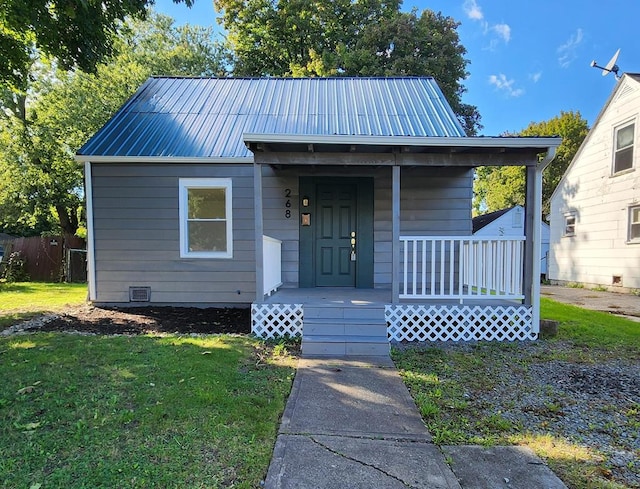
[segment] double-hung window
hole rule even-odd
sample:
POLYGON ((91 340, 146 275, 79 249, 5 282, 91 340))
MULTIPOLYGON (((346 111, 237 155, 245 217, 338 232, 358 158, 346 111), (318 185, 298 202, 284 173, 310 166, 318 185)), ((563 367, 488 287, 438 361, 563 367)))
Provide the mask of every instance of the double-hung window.
POLYGON ((635 129, 635 123, 631 123, 615 128, 614 134, 614 150, 613 173, 614 174, 633 168, 635 129))
POLYGON ((564 229, 563 236, 575 236, 576 217, 576 213, 567 213, 564 217, 564 229))
POLYGON ((182 178, 179 182, 180 253, 182 258, 231 258, 233 253, 232 246, 232 184, 230 179, 182 178))
POLYGON ((635 242, 640 242, 640 206, 634 206, 629 208, 629 227, 628 240, 635 242))

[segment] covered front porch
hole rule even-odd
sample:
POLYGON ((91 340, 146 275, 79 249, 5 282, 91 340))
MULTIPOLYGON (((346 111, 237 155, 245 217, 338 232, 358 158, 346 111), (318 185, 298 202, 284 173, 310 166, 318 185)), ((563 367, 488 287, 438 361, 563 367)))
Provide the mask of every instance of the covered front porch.
POLYGON ((252 331, 260 337, 303 336, 303 351, 310 354, 374 354, 394 341, 536 340, 539 329, 539 255, 542 169, 550 162, 559 141, 554 138, 390 138, 261 135, 245 135, 245 140, 254 153, 254 190, 256 245, 256 299, 252 306, 252 331), (482 164, 525 166, 527 176, 525 238, 485 237, 478 239, 471 236, 471 170, 482 164), (265 230, 263 204, 273 202, 270 196, 263 198, 263 172, 271 178, 280 174, 294 184, 299 177, 298 210, 294 199, 291 212, 300 224, 288 234, 299 239, 299 254, 288 253, 288 267, 294 257, 294 269, 300 271, 299 280, 283 281, 279 267, 282 263, 280 247, 292 242, 268 231, 279 228, 271 221, 265 230), (333 256, 344 256, 345 270, 352 270, 353 286, 336 288, 317 279, 323 269, 318 238, 324 238, 319 202, 321 193, 329 196, 333 187, 354 190, 341 203, 326 197, 322 208, 336 211, 346 207, 344 240, 333 256), (329 346, 334 339, 342 344, 335 350, 329 346), (547 151, 547 157, 539 161, 538 154, 547 151), (360 250, 365 242, 371 252, 360 250), (371 195, 372 205, 362 196, 371 195), (304 274, 309 266, 316 272, 304 274), (304 347, 316 343, 319 348, 304 347))
POLYGON ((348 287, 278 288, 279 277, 272 265, 278 261, 278 251, 271 238, 266 238, 264 288, 271 293, 261 301, 252 304, 252 331, 260 337, 302 336, 305 353, 366 355, 388 352, 389 342, 414 341, 454 341, 487 340, 507 341, 536 339, 538 334, 533 322, 534 316, 531 304, 525 304, 523 277, 524 240, 499 237, 480 239, 465 237, 432 237, 400 236, 400 271, 396 298, 393 288, 354 288, 348 287))

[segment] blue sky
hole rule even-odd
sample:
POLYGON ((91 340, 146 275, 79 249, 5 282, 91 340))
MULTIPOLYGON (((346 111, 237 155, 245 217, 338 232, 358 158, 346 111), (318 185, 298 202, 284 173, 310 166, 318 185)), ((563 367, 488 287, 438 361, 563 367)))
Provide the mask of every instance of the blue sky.
MULTIPOLYGON (((591 126, 615 85, 614 75, 601 76, 601 71, 590 66, 592 59, 604 66, 617 49, 621 49, 618 62, 621 72, 640 73, 640 2, 635 0, 422 0, 403 3, 403 10, 430 8, 453 18, 462 24, 457 28, 461 41, 467 50, 469 78, 463 82, 468 90, 462 101, 478 106, 484 128, 480 133, 489 136, 522 130, 531 122, 540 122, 559 115, 560 111, 579 111, 591 126)), ((193 8, 189 9, 182 4, 174 5, 172 0, 156 0, 156 10, 173 17, 178 24, 217 25, 212 0, 196 0, 193 8)))

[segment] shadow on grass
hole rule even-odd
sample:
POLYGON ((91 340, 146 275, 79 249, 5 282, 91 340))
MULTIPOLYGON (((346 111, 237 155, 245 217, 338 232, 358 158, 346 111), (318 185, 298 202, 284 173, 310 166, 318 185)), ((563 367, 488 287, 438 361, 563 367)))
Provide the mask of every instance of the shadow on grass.
POLYGON ((277 362, 262 350, 264 344, 245 336, 121 336, 117 337, 62 335, 48 333, 0 339, 0 378, 8 380, 0 385, 0 405, 4 414, 0 420, 0 450, 6 487, 32 487, 35 483, 47 487, 225 487, 254 488, 264 478, 270 460, 279 422, 295 371, 292 365, 277 362))

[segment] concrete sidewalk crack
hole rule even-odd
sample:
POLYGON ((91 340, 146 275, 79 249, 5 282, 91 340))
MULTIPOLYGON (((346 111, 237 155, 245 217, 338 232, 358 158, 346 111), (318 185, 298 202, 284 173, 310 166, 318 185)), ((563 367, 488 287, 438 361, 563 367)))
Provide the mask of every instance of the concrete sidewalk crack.
POLYGON ((333 454, 343 458, 357 463, 363 466, 371 468, 381 473, 386 476, 399 482, 405 486, 409 488, 418 489, 418 486, 411 485, 398 477, 391 474, 380 468, 376 466, 357 459, 335 450, 316 439, 313 436, 307 435, 310 440, 314 443, 333 454))

